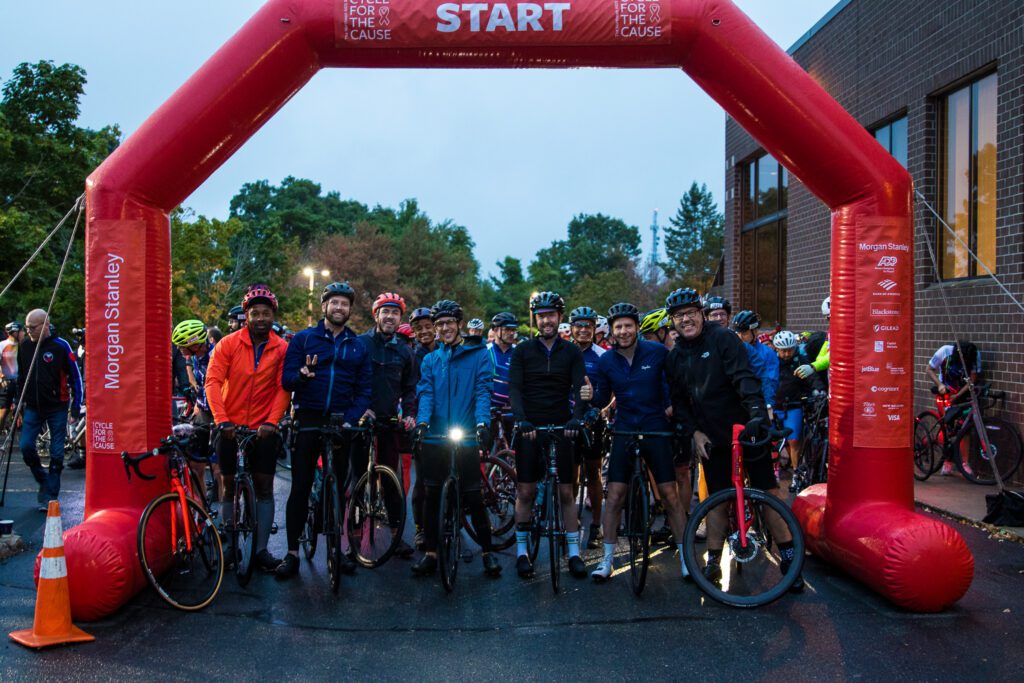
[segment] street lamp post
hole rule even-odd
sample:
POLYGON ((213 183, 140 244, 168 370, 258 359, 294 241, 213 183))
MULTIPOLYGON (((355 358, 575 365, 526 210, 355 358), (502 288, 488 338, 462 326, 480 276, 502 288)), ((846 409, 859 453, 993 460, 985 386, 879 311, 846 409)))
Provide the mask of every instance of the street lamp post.
MULTIPOLYGON (((312 327, 313 323, 313 296, 315 284, 315 278, 316 272, 313 267, 306 266, 301 273, 309 278, 308 291, 308 326, 312 327)), ((322 269, 319 274, 325 279, 330 275, 330 271, 326 269, 322 269)))
POLYGON ((532 336, 534 332, 533 320, 532 303, 533 299, 538 296, 539 292, 533 291, 531 294, 527 309, 528 317, 528 325, 530 336, 532 336))

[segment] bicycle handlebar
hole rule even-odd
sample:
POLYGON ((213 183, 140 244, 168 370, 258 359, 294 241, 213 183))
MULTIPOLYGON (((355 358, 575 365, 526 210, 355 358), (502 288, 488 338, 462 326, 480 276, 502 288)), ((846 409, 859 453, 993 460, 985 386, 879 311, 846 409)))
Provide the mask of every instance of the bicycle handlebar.
POLYGON ((637 431, 615 430, 609 430, 609 433, 613 436, 628 436, 651 437, 673 437, 677 435, 673 432, 649 431, 637 431))

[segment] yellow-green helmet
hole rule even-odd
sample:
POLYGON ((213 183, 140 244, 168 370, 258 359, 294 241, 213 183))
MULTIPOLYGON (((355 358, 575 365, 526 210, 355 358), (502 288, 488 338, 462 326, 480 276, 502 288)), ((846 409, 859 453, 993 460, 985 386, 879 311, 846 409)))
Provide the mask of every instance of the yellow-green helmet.
POLYGON ((208 337, 206 326, 202 321, 192 319, 183 321, 176 325, 172 333, 172 342, 175 346, 184 347, 199 343, 206 342, 208 337))
POLYGON ((653 333, 662 328, 669 326, 669 317, 666 308, 659 308, 646 313, 642 319, 639 330, 641 334, 653 333))

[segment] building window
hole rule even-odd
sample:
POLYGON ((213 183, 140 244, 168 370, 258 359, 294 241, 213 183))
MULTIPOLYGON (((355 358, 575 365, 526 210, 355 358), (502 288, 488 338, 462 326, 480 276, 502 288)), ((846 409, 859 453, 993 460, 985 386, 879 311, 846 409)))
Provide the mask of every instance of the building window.
POLYGON ((959 240, 942 226, 938 226, 942 279, 969 278, 986 273, 970 256, 965 243, 992 272, 996 272, 996 229, 997 75, 993 73, 949 94, 942 103, 940 181, 941 203, 943 218, 956 234, 959 240))
POLYGON ((765 327, 783 323, 785 319, 786 277, 786 226, 788 194, 788 173, 771 155, 762 155, 742 166, 744 203, 740 251, 740 308, 756 311, 765 327))
POLYGON ((903 167, 907 169, 907 118, 904 116, 880 127, 874 131, 875 138, 903 167))

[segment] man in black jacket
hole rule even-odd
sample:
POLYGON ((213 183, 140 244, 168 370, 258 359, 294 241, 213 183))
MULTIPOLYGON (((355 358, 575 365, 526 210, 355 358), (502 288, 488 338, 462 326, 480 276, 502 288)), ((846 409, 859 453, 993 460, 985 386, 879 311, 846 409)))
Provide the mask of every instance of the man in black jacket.
MULTIPOLYGON (((672 392, 673 414, 684 438, 692 437, 696 452, 702 459, 709 495, 731 486, 731 449, 733 424, 745 424, 742 440, 762 439, 767 433, 769 422, 760 382, 750 366, 747 352, 737 335, 716 323, 704 321, 700 296, 692 288, 673 291, 666 299, 666 306, 679 337, 666 362, 666 372, 672 392)), ((769 458, 762 448, 755 450, 745 448, 745 470, 751 486, 783 498, 769 458)), ((715 582, 721 581, 720 559, 725 535, 725 518, 712 512, 707 521, 708 561, 703 571, 706 577, 715 582)), ((780 549, 783 575, 794 558, 792 540, 784 523, 772 513, 768 521, 780 549)), ((794 588, 803 588, 801 579, 794 588)))
POLYGON ((80 417, 82 401, 82 383, 74 353, 68 342, 50 333, 50 327, 46 312, 39 308, 29 312, 26 318, 27 338, 18 347, 19 396, 24 394, 23 425, 19 444, 23 458, 40 487, 37 498, 40 511, 46 511, 48 501, 58 499, 70 405, 70 418, 72 423, 80 417), (36 447, 36 441, 45 423, 48 427, 50 436, 50 462, 48 471, 43 469, 36 447))
POLYGON ((558 439, 556 463, 559 481, 559 493, 569 555, 568 565, 573 577, 586 577, 586 567, 579 553, 579 523, 573 492, 575 467, 570 446, 581 426, 581 421, 588 404, 579 398, 585 375, 585 365, 582 352, 575 344, 564 340, 557 334, 564 307, 564 299, 554 292, 542 292, 531 300, 531 307, 540 335, 515 347, 510 363, 510 402, 518 433, 516 453, 517 479, 516 517, 517 527, 517 573, 524 578, 531 576, 534 571, 526 549, 537 485, 547 468, 545 457, 549 439, 555 438, 549 433, 538 435, 535 426, 565 425, 564 439, 558 439), (575 407, 570 408, 571 397, 576 397, 575 407))
MULTIPOLYGON (((406 306, 403 297, 394 293, 382 293, 375 302, 372 311, 376 324, 371 330, 361 336, 370 352, 373 370, 371 408, 378 422, 377 443, 377 456, 379 463, 391 468, 401 478, 399 431, 411 431, 415 426, 416 404, 416 387, 419 377, 418 366, 408 345, 395 335, 406 306), (403 420, 396 424, 400 407, 403 420)), ((365 457, 353 458, 353 478, 357 479, 366 468, 365 457)), ((390 519, 397 520, 400 512, 401 499, 387 501, 390 519)), ((409 557, 414 550, 402 539, 395 553, 401 557, 409 557)))

